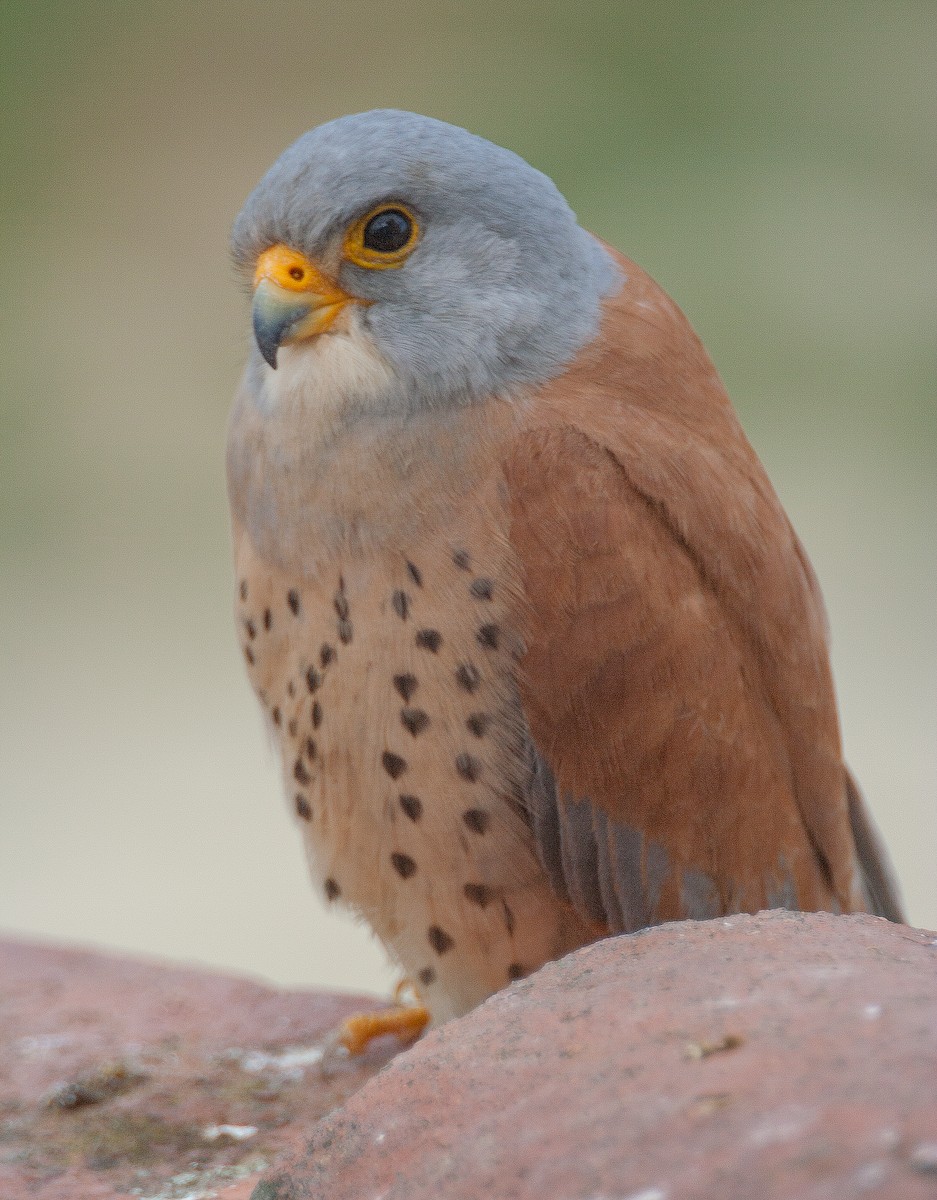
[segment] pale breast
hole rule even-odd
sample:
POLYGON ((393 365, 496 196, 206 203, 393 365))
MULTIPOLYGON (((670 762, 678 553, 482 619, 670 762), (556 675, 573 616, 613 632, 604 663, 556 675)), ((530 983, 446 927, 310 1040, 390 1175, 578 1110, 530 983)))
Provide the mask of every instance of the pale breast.
POLYGON ((518 700, 515 671, 522 652, 516 569, 502 526, 496 489, 473 502, 449 529, 435 529, 404 550, 338 554, 312 578, 271 567, 257 556, 246 531, 236 530, 239 629, 251 679, 276 732, 289 796, 307 845, 312 872, 330 901, 340 900, 361 913, 420 986, 436 1020, 468 1010, 487 995, 589 937, 567 906, 554 897, 536 856, 523 802, 527 768, 525 727, 518 700))

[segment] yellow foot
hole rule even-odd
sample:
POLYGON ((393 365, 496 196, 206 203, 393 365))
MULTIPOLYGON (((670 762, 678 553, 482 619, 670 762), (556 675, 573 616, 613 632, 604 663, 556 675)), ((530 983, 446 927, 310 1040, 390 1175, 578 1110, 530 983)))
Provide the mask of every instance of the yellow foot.
POLYGON ((354 1015, 343 1021, 338 1034, 338 1041, 353 1056, 363 1052, 372 1040, 391 1033, 407 1044, 417 1039, 429 1022, 430 1015, 427 1009, 421 1005, 406 1005, 372 1013, 354 1015))
POLYGON ((417 991, 408 980, 404 980, 395 988, 395 1007, 376 1012, 357 1014, 345 1019, 334 1033, 323 1059, 323 1073, 329 1075, 337 1064, 335 1058, 343 1053, 350 1058, 362 1054, 373 1040, 389 1034, 396 1036, 402 1043, 409 1044, 417 1039, 430 1021, 430 1012, 420 1001, 417 991))

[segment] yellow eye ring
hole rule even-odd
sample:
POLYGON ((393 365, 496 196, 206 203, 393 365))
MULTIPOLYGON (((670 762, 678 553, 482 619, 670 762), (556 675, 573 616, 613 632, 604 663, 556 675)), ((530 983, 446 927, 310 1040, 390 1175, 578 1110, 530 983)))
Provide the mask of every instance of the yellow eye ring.
POLYGON ((356 265, 372 269, 386 269, 400 266, 414 249, 420 235, 420 226, 415 214, 405 205, 398 203, 384 203, 368 211, 349 228, 344 239, 343 252, 345 258, 356 265), (382 243, 389 248, 380 248, 382 243))

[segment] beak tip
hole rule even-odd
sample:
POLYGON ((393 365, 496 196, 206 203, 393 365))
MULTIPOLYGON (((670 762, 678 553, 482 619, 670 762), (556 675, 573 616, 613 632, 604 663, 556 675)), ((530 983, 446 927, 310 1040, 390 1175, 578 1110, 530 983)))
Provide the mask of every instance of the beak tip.
POLYGON ((277 369, 277 354, 285 331, 289 326, 292 316, 281 312, 271 312, 265 307, 262 296, 255 299, 253 314, 253 332, 257 346, 265 362, 273 369, 277 369))

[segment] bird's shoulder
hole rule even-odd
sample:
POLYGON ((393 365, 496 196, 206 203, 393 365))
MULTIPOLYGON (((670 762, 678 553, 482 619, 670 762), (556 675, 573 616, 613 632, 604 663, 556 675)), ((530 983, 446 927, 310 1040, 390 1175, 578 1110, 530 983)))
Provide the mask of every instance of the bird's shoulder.
POLYGON ((615 557, 627 571, 640 576, 644 559, 684 560, 700 586, 748 626, 747 633, 756 639, 785 628, 786 619, 806 624, 810 643, 825 652, 825 619, 818 585, 806 555, 758 457, 746 437, 710 357, 680 309, 644 271, 619 255, 624 284, 607 302, 600 332, 562 375, 538 391, 505 455, 505 471, 512 500, 512 536, 523 557, 527 538, 552 545, 579 539, 585 549, 592 541, 603 546, 603 568, 615 557))

